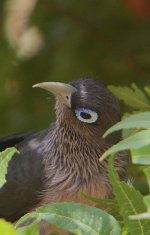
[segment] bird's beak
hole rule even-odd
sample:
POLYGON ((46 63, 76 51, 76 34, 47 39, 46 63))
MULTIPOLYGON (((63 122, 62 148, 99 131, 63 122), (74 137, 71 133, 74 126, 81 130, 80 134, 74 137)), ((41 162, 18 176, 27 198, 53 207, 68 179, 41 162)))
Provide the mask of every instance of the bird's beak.
POLYGON ((33 85, 33 89, 34 88, 38 87, 46 90, 50 92, 56 96, 60 101, 66 105, 66 106, 71 107, 71 97, 74 92, 76 92, 76 88, 75 88, 72 86, 68 84, 57 82, 42 82, 44 83, 40 83, 33 85))

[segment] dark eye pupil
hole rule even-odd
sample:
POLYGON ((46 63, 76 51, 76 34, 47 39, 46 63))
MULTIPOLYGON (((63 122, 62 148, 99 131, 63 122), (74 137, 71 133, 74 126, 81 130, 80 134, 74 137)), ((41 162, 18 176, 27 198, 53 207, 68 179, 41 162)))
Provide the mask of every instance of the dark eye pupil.
POLYGON ((80 116, 85 119, 90 119, 91 117, 92 116, 88 113, 82 112, 81 111, 80 116))

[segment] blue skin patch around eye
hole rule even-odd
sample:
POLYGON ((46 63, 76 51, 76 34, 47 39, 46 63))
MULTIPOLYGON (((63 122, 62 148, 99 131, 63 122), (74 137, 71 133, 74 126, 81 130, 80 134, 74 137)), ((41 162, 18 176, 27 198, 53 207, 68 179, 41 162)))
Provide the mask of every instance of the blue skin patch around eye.
POLYGON ((78 108, 80 109, 76 109, 75 112, 77 118, 81 121, 85 123, 94 123, 96 122, 98 118, 98 114, 94 111, 90 109, 86 108, 78 108))

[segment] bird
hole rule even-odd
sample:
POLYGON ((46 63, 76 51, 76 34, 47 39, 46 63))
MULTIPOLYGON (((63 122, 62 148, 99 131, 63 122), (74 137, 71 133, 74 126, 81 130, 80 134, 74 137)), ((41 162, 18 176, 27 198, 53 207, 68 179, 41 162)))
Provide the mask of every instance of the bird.
MULTIPOLYGON (((120 110, 118 102, 114 96, 100 81, 93 78, 85 77, 68 83, 56 82, 42 82, 32 86, 35 88, 42 88, 55 96, 55 119, 48 128, 37 132, 20 134, 0 138, 0 152, 9 147, 14 147, 19 151, 19 155, 16 153, 9 162, 6 177, 6 182, 0 190, 0 217, 4 218, 8 221, 13 222, 17 221, 23 215, 41 205, 49 203, 69 201, 82 202, 85 200, 80 193, 82 192, 98 198, 108 198, 112 197, 112 189, 108 177, 108 160, 99 161, 100 156, 110 147, 121 140, 121 132, 119 131, 112 134, 106 138, 102 138, 105 131, 120 120, 120 110)), ((127 154, 116 153, 114 164, 121 180, 125 178, 128 166, 128 159, 127 154)))

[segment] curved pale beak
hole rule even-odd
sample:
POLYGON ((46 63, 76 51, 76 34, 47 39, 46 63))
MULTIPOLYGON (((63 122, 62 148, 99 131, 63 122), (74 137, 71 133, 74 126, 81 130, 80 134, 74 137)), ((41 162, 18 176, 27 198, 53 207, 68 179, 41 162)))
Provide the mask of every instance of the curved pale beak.
POLYGON ((69 107, 71 107, 71 97, 73 93, 77 91, 74 87, 68 84, 57 82, 42 82, 44 83, 39 83, 32 86, 34 88, 38 87, 46 90, 53 94, 64 104, 69 107))

